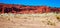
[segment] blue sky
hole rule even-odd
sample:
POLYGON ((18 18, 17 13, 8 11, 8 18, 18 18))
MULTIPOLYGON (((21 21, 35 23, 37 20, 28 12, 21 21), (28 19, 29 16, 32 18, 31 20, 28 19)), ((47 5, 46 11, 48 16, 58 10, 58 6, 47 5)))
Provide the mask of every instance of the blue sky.
POLYGON ((40 5, 47 6, 56 7, 60 7, 60 0, 0 0, 0 3, 12 4, 18 4, 27 5, 38 6, 42 6, 40 5))

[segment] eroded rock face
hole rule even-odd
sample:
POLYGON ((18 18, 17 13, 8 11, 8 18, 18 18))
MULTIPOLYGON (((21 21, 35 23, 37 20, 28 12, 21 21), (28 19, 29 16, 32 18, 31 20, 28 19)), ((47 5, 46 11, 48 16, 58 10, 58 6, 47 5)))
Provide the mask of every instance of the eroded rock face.
POLYGON ((39 13, 43 13, 56 12, 60 12, 60 8, 53 8, 45 6, 27 6, 19 5, 7 4, 0 4, 0 13, 13 13, 26 14, 32 14, 39 13))

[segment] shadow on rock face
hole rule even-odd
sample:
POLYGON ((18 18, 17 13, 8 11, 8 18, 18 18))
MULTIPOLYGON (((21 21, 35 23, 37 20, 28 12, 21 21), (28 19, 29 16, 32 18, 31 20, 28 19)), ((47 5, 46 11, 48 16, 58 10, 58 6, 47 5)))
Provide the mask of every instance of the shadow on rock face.
POLYGON ((4 11, 4 13, 12 12, 12 8, 5 8, 4 11))

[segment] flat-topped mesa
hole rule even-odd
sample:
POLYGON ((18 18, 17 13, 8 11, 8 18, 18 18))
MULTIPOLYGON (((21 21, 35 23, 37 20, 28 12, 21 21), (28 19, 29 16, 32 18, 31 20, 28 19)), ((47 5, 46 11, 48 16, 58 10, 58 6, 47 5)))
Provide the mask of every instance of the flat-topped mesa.
POLYGON ((54 12, 58 12, 56 13, 60 12, 60 8, 53 8, 45 6, 29 6, 19 5, 7 4, 0 4, 0 13, 13 13, 26 14, 32 14, 41 13, 45 13, 54 12))

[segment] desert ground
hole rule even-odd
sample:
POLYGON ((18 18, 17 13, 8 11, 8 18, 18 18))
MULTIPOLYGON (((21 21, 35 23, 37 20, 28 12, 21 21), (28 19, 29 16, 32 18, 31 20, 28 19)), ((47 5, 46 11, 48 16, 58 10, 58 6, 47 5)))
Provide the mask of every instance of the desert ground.
POLYGON ((49 13, 37 14, 17 14, 7 13, 9 14, 6 13, 4 14, 0 14, 0 28, 60 28, 60 14, 53 13, 49 13))

